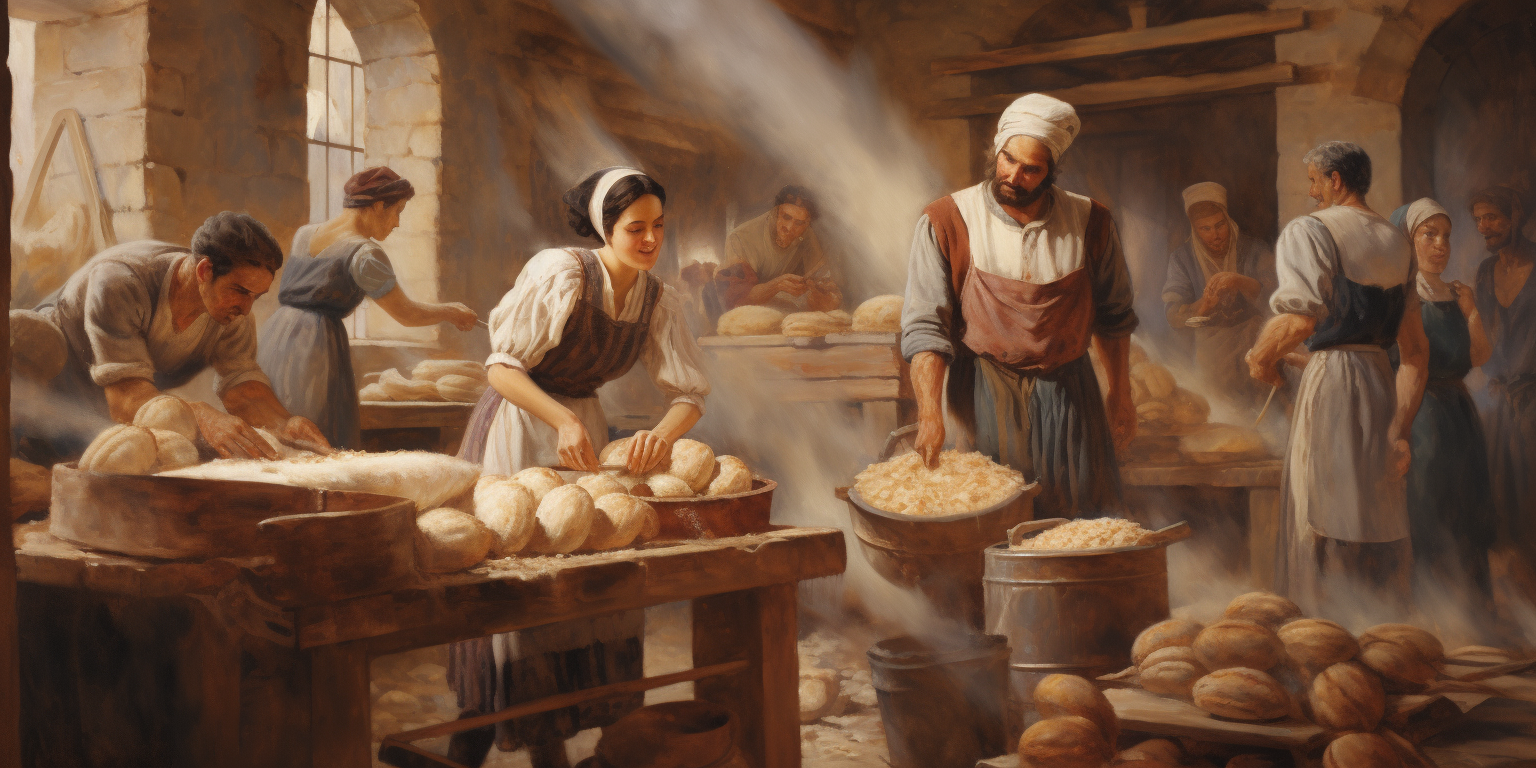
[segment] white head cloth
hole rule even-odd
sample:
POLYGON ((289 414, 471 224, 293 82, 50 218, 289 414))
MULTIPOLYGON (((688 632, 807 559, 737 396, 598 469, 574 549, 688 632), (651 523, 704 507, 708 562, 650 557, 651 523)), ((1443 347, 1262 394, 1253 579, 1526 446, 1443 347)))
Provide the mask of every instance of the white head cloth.
POLYGON ((641 170, 627 167, 618 167, 607 171, 599 180, 594 190, 589 206, 589 218, 595 231, 604 244, 608 243, 603 222, 603 208, 608 193, 617 182, 625 177, 632 176, 644 175, 641 170))
POLYGON ((1438 202, 1426 197, 1418 200, 1409 205, 1404 218, 1404 233, 1411 240, 1418 227, 1436 215, 1444 215, 1450 219, 1449 213, 1438 202))
POLYGON ((1005 144, 1014 136, 1022 135, 1034 138, 1045 144, 1050 151, 1053 160, 1058 160, 1076 138, 1080 130, 1080 121, 1074 108, 1064 101, 1040 93, 1031 93, 1017 99, 1001 114, 994 142, 994 154, 1001 151, 1005 144))
POLYGON ((1191 207, 1200 202, 1209 202, 1217 204, 1225 210, 1228 206, 1228 193, 1224 186, 1214 182, 1202 182, 1190 186, 1183 190, 1182 195, 1186 214, 1191 207))

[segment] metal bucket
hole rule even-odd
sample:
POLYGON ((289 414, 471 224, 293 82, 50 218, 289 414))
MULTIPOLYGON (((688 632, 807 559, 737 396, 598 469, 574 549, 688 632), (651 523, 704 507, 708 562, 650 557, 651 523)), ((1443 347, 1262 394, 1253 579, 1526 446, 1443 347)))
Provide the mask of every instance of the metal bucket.
POLYGON ((985 549, 985 630, 1006 636, 1012 649, 1010 664, 1011 700, 1021 708, 1012 723, 1014 729, 1025 724, 1035 685, 1046 675, 1060 673, 1094 677, 1123 669, 1130 665, 1130 651, 1136 635, 1147 626, 1168 617, 1169 607, 1166 547, 1169 541, 1143 546, 1078 551, 1012 550, 1005 541, 985 549))
POLYGON ((934 649, 907 635, 878 642, 867 653, 893 768, 971 768, 980 760, 1009 751, 1004 720, 1007 692, 1005 673, 1009 652, 1005 637, 994 635, 973 635, 951 648, 934 649))
POLYGON ((838 495, 849 503, 852 528, 866 561, 884 578, 899 586, 918 589, 928 597, 938 611, 980 630, 983 616, 983 551, 992 544, 1007 537, 1010 528, 1033 517, 1032 501, 1041 489, 1033 483, 1021 488, 1015 495, 993 507, 964 514, 936 517, 922 517, 890 513, 874 508, 853 489, 839 489, 838 495))

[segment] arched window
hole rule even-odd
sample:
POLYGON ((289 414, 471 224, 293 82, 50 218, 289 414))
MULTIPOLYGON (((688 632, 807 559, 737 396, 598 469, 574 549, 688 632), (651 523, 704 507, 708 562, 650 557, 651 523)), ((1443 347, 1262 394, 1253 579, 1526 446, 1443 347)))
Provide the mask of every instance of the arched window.
MULTIPOLYGON (((349 177, 365 168, 366 91, 362 58, 350 32, 328 0, 317 0, 311 24, 307 104, 308 176, 310 187, 310 222, 324 221, 341 212, 343 197, 342 187, 349 177)), ((349 331, 354 338, 367 338, 367 312, 361 308, 346 320, 349 331)))

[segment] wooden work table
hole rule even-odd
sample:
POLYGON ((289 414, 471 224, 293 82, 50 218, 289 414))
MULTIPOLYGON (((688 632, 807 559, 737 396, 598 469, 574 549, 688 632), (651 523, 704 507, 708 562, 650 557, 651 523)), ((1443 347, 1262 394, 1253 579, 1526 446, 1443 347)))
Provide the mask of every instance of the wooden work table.
POLYGON ((789 527, 737 538, 659 543, 617 552, 488 561, 468 571, 427 577, 408 588, 320 604, 284 605, 267 602, 246 569, 256 563, 221 559, 196 562, 159 561, 84 551, 47 533, 46 522, 13 528, 21 593, 19 615, 29 706, 23 729, 34 762, 54 764, 130 764, 370 766, 369 660, 377 656, 572 619, 684 600, 693 601, 695 667, 745 660, 744 672, 697 681, 696 696, 728 706, 739 715, 742 752, 757 766, 799 766, 796 598, 798 581, 841 573, 847 563, 843 535, 835 529, 789 527))
POLYGON ((1146 488, 1177 486, 1197 486, 1244 489, 1247 496, 1248 520, 1248 553, 1252 580, 1257 588, 1273 589, 1275 570, 1275 543, 1279 535, 1282 462, 1278 459, 1264 459, 1255 461, 1203 464, 1198 463, 1160 464, 1127 463, 1120 466, 1122 482, 1128 486, 1146 488))
POLYGON ((450 453, 456 451, 475 405, 474 403, 445 402, 394 402, 364 401, 359 404, 359 420, 365 449, 372 451, 407 450, 427 450, 435 452, 450 453))

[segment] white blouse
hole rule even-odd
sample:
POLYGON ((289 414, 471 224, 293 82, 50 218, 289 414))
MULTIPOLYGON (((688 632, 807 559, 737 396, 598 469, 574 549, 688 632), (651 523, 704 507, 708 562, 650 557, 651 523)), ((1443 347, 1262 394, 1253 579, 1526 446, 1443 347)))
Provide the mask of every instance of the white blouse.
MULTIPOLYGON (((512 288, 490 314, 489 324, 492 353, 486 360, 487 366, 501 364, 527 371, 537 366, 548 352, 560 344, 566 322, 583 296, 583 272, 577 257, 566 249, 545 249, 528 261, 512 288)), ((654 383, 673 403, 690 402, 702 411, 710 386, 702 370, 702 355, 685 321, 682 300, 676 290, 665 283, 652 314, 649 333, 639 359, 654 383)), ((643 283, 638 281, 628 294, 622 311, 617 308, 608 270, 603 269, 603 312, 619 322, 635 322, 641 317, 644 301, 643 283)))

